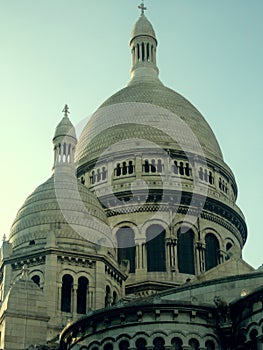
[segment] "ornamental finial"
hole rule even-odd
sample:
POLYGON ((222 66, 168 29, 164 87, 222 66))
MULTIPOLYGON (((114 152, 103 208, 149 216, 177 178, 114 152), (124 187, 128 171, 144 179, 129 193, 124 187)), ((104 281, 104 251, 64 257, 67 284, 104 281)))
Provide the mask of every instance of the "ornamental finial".
POLYGON ((63 110, 61 111, 63 112, 65 117, 68 117, 68 115, 70 112, 69 113, 69 108, 67 104, 65 104, 65 106, 63 110))
POLYGON ((145 10, 147 10, 147 9, 144 4, 143 1, 142 2, 138 7, 141 11, 141 15, 143 15, 145 10))

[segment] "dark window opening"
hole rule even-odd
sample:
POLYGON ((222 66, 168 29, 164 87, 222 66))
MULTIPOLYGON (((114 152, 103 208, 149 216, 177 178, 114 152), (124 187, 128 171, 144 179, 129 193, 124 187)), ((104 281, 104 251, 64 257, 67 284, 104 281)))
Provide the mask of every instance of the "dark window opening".
POLYGON ((40 277, 38 275, 34 275, 31 279, 34 283, 40 287, 40 277))
POLYGON ((102 170, 102 180, 105 180, 107 175, 107 172, 105 167, 103 167, 102 170))
POLYGON ((190 171, 189 164, 190 163, 186 163, 185 171, 185 175, 189 177, 190 175, 191 169, 190 171))
POLYGON ((199 350, 199 345, 200 347, 198 340, 193 338, 189 340, 189 345, 191 350, 199 350))
POLYGON ((111 291, 109 286, 106 286, 105 299, 105 307, 107 307, 111 306, 111 291))
POLYGON ((87 278, 85 277, 80 277, 78 280, 77 299, 77 313, 80 314, 86 314, 87 310, 87 301, 88 283, 89 283, 87 278))
POLYGON ((61 311, 66 312, 71 312, 72 291, 73 283, 73 279, 71 275, 67 274, 63 276, 62 281, 61 301, 61 311))
POLYGON ((219 244, 218 240, 214 234, 210 233, 206 235, 205 240, 206 247, 205 250, 205 267, 206 271, 218 265, 219 261, 219 244))
POLYGON ((147 229, 146 234, 146 240, 147 262, 147 270, 148 272, 159 271, 166 271, 165 247, 165 230, 159 225, 152 225, 147 229))
POLYGON ((113 350, 113 345, 109 343, 108 343, 104 345, 103 349, 106 350, 113 350))
POLYGON ((150 169, 149 162, 150 161, 146 160, 145 159, 144 168, 145 173, 149 173, 150 169))
POLYGON ((173 338, 171 342, 172 344, 172 350, 183 350, 183 343, 181 339, 177 337, 175 338, 173 338))
POLYGON ((178 232, 178 243, 177 247, 178 251, 178 266, 179 272, 184 273, 191 274, 195 274, 194 252, 194 234, 192 230, 187 228, 181 228, 178 232))
POLYGON ((140 338, 138 339, 137 339, 135 344, 137 349, 138 350, 144 350, 148 349, 146 347, 147 343, 145 339, 144 338, 140 338))
POLYGON ((121 168, 120 163, 118 163, 116 169, 116 176, 120 176, 121 174, 121 168))
POLYGON ((130 273, 134 273, 135 271, 135 254, 136 256, 135 237, 134 232, 131 228, 127 227, 121 227, 117 232, 116 237, 117 235, 118 249, 118 261, 121 265, 122 260, 128 260, 130 265, 130 273))
POLYGON ((127 167, 126 162, 123 162, 122 174, 125 175, 127 174, 127 167))
POLYGON ((138 43, 137 45, 137 57, 139 61, 140 59, 140 47, 138 43))
POLYGON ((158 337, 153 340, 154 350, 165 350, 165 345, 164 347, 165 342, 163 338, 162 337, 158 337))
POLYGON ((128 169, 128 173, 131 174, 133 174, 134 170, 133 163, 132 161, 129 161, 128 169))
POLYGON ((212 184, 214 183, 214 179, 213 178, 212 173, 213 172, 209 171, 209 183, 212 184))
POLYGON ((179 171, 180 175, 184 175, 184 167, 183 162, 180 162, 179 171))
POLYGON ((126 340, 122 340, 119 344, 119 350, 128 350, 130 345, 129 346, 129 342, 126 340))
POLYGON ((35 245, 35 243, 36 245, 35 240, 30 240, 29 245, 35 245))
POLYGON ((151 172, 154 173, 156 172, 156 166, 155 161, 153 158, 151 161, 151 172))
POLYGON ((95 171, 92 171, 90 179, 92 185, 93 184, 95 183, 95 171))
POLYGON ((207 340, 205 344, 206 350, 214 350, 215 349, 215 345, 213 341, 209 340, 208 341, 207 340))

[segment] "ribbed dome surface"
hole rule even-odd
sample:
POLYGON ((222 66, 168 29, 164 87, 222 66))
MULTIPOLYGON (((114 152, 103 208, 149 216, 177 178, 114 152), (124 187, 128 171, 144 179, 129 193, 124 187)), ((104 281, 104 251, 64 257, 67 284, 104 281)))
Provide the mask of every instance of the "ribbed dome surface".
MULTIPOLYGON (((178 147, 171 139, 171 137, 162 131, 165 129, 173 128, 171 120, 171 112, 175 114, 190 128, 199 142, 204 154, 208 158, 223 162, 223 156, 215 136, 210 127, 203 117, 193 105, 179 94, 172 90, 162 85, 159 80, 149 83, 142 81, 136 84, 131 84, 110 97, 91 118, 81 134, 77 147, 76 158, 79 167, 87 161, 99 157, 101 153, 111 145, 125 139, 138 138, 148 140, 162 147, 171 147, 176 149, 178 147), (155 116, 152 115, 151 108, 149 114, 141 112, 141 103, 160 107, 168 111, 170 115, 167 119, 165 113, 156 111, 155 116), (126 117, 120 115, 125 109, 126 117), (138 102, 138 109, 133 107, 138 102), (159 128, 154 125, 164 126, 159 128)), ((191 140, 187 140, 185 135, 177 131, 177 140, 180 145, 187 145, 191 148, 191 140)))
MULTIPOLYGON (((29 236, 33 236, 36 238, 45 238, 55 224, 59 225, 62 229, 60 235, 69 232, 74 235, 79 235, 89 241, 89 232, 93 231, 98 233, 98 239, 101 234, 107 234, 107 218, 97 198, 83 185, 77 180, 74 174, 67 171, 58 175, 54 175, 49 179, 38 187, 27 199, 19 211, 13 224, 11 229, 10 238, 11 243, 15 240, 22 242, 29 236)), ((90 241, 94 241, 94 237, 90 241)))
POLYGON ((151 37, 155 38, 155 32, 151 24, 144 14, 142 14, 139 18, 137 22, 135 24, 131 34, 131 39, 141 35, 151 36, 151 37))

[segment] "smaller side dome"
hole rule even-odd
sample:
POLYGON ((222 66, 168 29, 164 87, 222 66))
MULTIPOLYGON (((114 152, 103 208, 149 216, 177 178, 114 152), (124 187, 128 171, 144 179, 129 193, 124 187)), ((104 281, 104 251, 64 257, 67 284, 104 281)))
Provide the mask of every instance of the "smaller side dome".
POLYGON ((76 177, 76 170, 74 164, 74 155, 76 143, 75 130, 68 117, 68 106, 65 104, 64 113, 64 117, 57 127, 55 133, 53 140, 54 148, 54 159, 53 176, 37 188, 27 199, 24 204, 18 212, 15 220, 11 228, 9 239, 14 252, 24 248, 32 250, 44 248, 47 244, 51 243, 63 248, 70 246, 78 246, 78 249, 96 249, 96 245, 100 244, 105 246, 112 247, 113 245, 110 228, 108 224, 107 217, 97 197, 84 186, 76 177))
POLYGON ((131 42, 135 37, 142 36, 150 36, 154 39, 156 40, 155 32, 152 25, 149 20, 148 20, 144 14, 141 14, 141 15, 135 24, 131 34, 131 42))

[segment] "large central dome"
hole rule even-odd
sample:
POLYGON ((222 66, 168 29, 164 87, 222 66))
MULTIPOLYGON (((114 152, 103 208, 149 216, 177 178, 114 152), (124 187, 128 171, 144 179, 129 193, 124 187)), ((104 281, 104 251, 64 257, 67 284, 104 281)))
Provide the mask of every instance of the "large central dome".
MULTIPOLYGON (((128 86, 116 93, 103 103, 96 113, 92 116, 82 133, 77 146, 76 159, 79 168, 92 160, 98 159, 105 150, 118 142, 130 139, 143 139, 152 142, 165 149, 178 149, 178 144, 181 145, 185 143, 185 135, 178 133, 175 145, 172 139, 164 131, 167 121, 165 115, 165 109, 169 115, 173 114, 183 122, 195 136, 204 156, 208 159, 212 159, 221 163, 223 162, 223 156, 215 136, 209 125, 199 111, 187 100, 175 91, 164 86, 158 77, 158 69, 156 63, 156 52, 157 42, 153 28, 147 18, 142 14, 133 29, 130 43, 132 54, 133 65, 131 71, 131 79, 128 86), (142 106, 134 107, 135 103, 140 104, 144 103, 143 110, 147 109, 146 104, 157 107, 161 107, 162 111, 156 111, 154 116, 151 108, 148 109, 147 116, 142 111, 142 106), (123 107, 126 111, 126 118, 122 113, 123 107), (139 114, 144 114, 143 120, 139 114), (141 107, 141 113, 137 112, 141 107), (122 104, 126 104, 125 108, 122 104)), ((196 152, 195 145, 191 145, 189 140, 187 147, 192 149, 192 153, 196 152)))
MULTIPOLYGON (((178 93, 164 86, 158 81, 146 82, 142 81, 134 83, 119 91, 102 104, 100 108, 92 117, 82 132, 77 148, 76 159, 79 166, 83 165, 90 159, 96 159, 108 148, 112 145, 120 141, 133 138, 142 138, 157 144, 162 147, 166 147, 165 143, 172 141, 168 135, 164 135, 162 129, 155 128, 155 133, 151 127, 153 116, 148 113, 148 117, 144 120, 145 125, 143 128, 140 121, 138 125, 138 116, 134 115, 136 109, 132 105, 138 103, 138 108, 142 108, 140 104, 146 103, 163 108, 173 113, 183 121, 192 130, 200 144, 205 156, 210 159, 214 159, 217 161, 223 161, 223 157, 219 145, 213 132, 208 124, 203 117, 193 105, 178 93), (115 114, 122 109, 118 104, 126 104, 126 108, 130 110, 130 125, 123 116, 115 114), (116 113, 111 112, 113 107, 116 113)), ((166 123, 165 116, 163 113, 157 116, 159 124, 166 123)), ((178 139, 177 142, 182 145, 183 140, 178 139)))

